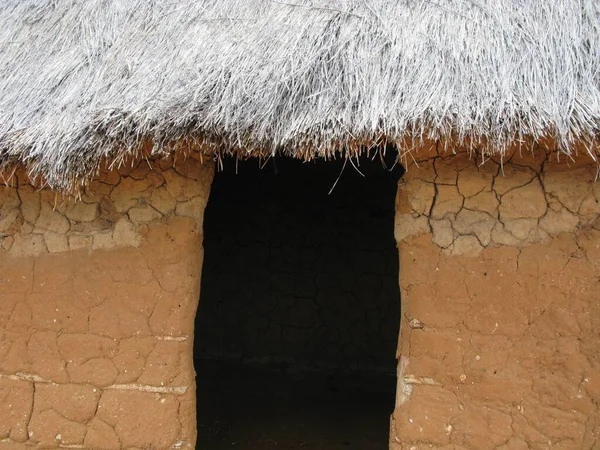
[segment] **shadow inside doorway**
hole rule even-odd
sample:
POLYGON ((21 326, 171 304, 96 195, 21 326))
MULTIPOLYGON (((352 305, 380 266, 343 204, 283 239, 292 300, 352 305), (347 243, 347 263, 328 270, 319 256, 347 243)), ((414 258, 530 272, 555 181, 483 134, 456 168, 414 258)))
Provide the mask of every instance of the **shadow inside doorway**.
POLYGON ((239 163, 237 175, 234 160, 227 160, 223 171, 216 174, 204 220, 204 263, 200 301, 196 322, 194 358, 197 372, 198 448, 205 450, 299 448, 322 449, 351 448, 366 450, 388 448, 389 416, 394 409, 396 360, 395 355, 400 317, 400 297, 398 285, 398 256, 393 233, 397 176, 383 169, 380 162, 361 161, 361 175, 348 164, 342 173, 343 161, 306 163, 279 157, 260 169, 256 160, 239 163))

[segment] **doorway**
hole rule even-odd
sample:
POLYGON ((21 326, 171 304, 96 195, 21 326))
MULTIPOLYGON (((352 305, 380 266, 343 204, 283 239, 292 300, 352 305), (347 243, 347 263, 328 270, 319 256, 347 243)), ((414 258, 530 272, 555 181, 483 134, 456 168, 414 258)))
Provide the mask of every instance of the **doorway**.
POLYGON ((305 163, 280 156, 264 162, 225 160, 223 170, 216 173, 204 219, 204 261, 200 301, 196 319, 194 356, 197 374, 198 447, 204 450, 305 448, 318 449, 355 448, 365 450, 387 448, 389 419, 394 407, 396 379, 396 349, 400 316, 400 295, 398 285, 398 255, 393 233, 397 181, 402 169, 386 170, 379 161, 361 160, 353 166, 343 161, 305 163))

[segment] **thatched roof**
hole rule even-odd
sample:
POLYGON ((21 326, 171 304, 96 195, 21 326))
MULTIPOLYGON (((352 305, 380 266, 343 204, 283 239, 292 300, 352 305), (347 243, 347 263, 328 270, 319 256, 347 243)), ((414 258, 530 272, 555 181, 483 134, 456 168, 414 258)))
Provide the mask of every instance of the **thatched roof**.
POLYGON ((550 136, 568 152, 574 141, 592 142, 600 131, 600 4, 599 0, 66 0, 2 0, 0 10, 0 165, 25 163, 33 174, 42 174, 53 187, 64 188, 94 171, 102 158, 112 160, 139 149, 142 142, 153 142, 157 151, 181 138, 218 143, 220 149, 259 153, 281 150, 298 156, 325 155, 340 149, 355 151, 365 144, 416 138, 445 139, 500 152, 517 139, 550 136))

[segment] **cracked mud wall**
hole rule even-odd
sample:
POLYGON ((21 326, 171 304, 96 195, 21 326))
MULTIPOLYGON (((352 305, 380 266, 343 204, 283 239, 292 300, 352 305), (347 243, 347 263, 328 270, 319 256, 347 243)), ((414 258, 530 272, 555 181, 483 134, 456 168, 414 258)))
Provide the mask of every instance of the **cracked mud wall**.
POLYGON ((591 449, 600 446, 600 294, 600 182, 594 182, 598 167, 585 156, 571 162, 556 162, 556 156, 539 149, 535 156, 515 154, 501 163, 497 160, 479 161, 462 153, 445 157, 424 148, 399 184, 395 233, 399 245, 402 300, 401 337, 398 350, 399 376, 396 409, 391 419, 390 449, 458 448, 473 449, 591 449))
POLYGON ((79 202, 31 186, 24 176, 13 176, 10 187, 0 187, 0 448, 22 448, 39 447, 116 449, 127 448, 194 448, 196 435, 194 374, 192 358, 193 324, 198 300, 202 258, 202 221, 213 173, 213 163, 202 163, 191 154, 187 159, 146 161, 101 173, 97 181, 92 182, 79 202))

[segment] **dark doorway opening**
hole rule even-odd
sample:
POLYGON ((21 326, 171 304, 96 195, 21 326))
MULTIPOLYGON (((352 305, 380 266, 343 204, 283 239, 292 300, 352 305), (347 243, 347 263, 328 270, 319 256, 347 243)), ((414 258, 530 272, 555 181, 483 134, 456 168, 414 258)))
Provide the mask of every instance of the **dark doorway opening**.
POLYGON ((380 161, 361 160, 358 169, 342 161, 304 163, 286 158, 274 158, 261 165, 256 159, 244 162, 225 160, 224 169, 216 174, 204 219, 204 261, 200 301, 196 320, 194 356, 197 374, 198 448, 214 450, 236 447, 250 450, 259 449, 303 448, 320 449, 353 448, 364 450, 387 448, 389 417, 394 408, 396 363, 395 356, 400 318, 400 295, 398 285, 398 255, 393 233, 397 179, 403 169, 385 170, 380 161))

